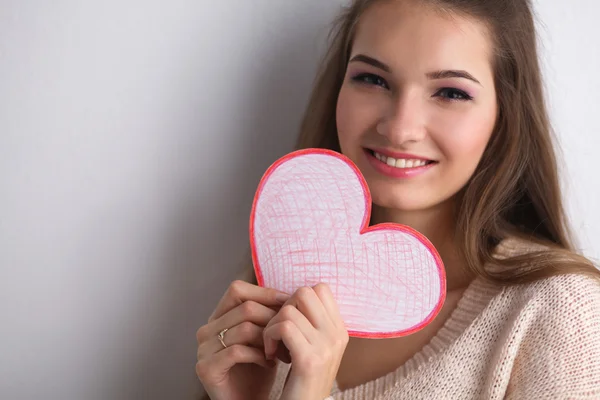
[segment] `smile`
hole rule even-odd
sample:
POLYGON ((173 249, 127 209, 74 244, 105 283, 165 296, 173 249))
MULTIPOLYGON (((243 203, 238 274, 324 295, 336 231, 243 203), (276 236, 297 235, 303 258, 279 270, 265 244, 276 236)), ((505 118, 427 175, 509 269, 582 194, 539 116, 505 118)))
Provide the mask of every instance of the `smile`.
POLYGON ((364 149, 370 164, 380 173, 389 177, 398 178, 410 178, 421 174, 427 171, 438 164, 436 161, 426 159, 415 156, 407 155, 397 155, 394 157, 369 149, 364 149))
POLYGON ((412 168, 421 167, 431 163, 433 163, 433 161, 424 160, 416 159, 395 158, 386 156, 377 152, 373 152, 374 156, 380 161, 387 164, 388 166, 398 168, 412 168))

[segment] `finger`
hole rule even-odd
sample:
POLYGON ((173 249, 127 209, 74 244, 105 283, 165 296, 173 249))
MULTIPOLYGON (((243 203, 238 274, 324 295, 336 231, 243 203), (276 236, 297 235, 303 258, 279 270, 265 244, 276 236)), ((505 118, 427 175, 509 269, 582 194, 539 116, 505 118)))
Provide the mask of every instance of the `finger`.
POLYGON ((246 321, 226 331, 223 336, 223 341, 226 347, 223 346, 217 335, 215 335, 214 339, 203 342, 198 348, 198 359, 199 359, 223 350, 228 347, 238 344, 256 348, 263 349, 263 332, 264 328, 250 322, 246 321))
POLYGON ((291 297, 287 294, 270 288, 265 288, 239 280, 232 282, 215 309, 209 319, 209 323, 217 319, 229 311, 247 301, 255 301, 268 307, 273 306, 280 306, 291 297))
POLYGON ((230 329, 246 321, 264 327, 278 313, 270 308, 253 301, 247 301, 231 310, 218 319, 211 322, 198 329, 196 336, 199 345, 207 341, 212 340, 224 329, 230 329))
POLYGON ((336 326, 340 323, 343 324, 343 320, 340 313, 339 307, 334 297, 329 285, 321 283, 313 287, 314 291, 319 298, 331 320, 336 326))
POLYGON ((324 306, 314 290, 310 287, 302 287, 297 290, 285 304, 286 305, 290 304, 295 306, 308 320, 318 331, 333 326, 330 318, 324 306))
POLYGON ((196 367, 196 372, 199 378, 204 382, 212 381, 211 377, 218 376, 224 376, 235 364, 246 364, 253 363, 268 368, 274 367, 275 363, 265 359, 264 353, 258 349, 241 345, 234 345, 215 354, 211 357, 204 358, 197 362, 196 367))
POLYGON ((215 321, 215 325, 219 331, 226 328, 231 329, 231 327, 235 326, 247 321, 263 327, 265 327, 272 318, 276 316, 277 311, 253 301, 247 301, 231 310, 219 319, 215 321))
MULTIPOLYGON (((313 343, 316 339, 318 333, 315 327, 310 322, 295 306, 290 304, 286 305, 278 312, 276 316, 271 319, 265 328, 265 330, 272 326, 285 321, 292 321, 309 343, 313 343)), ((268 338, 264 338, 265 354, 270 358, 276 353, 278 344, 275 339, 268 338)))
POLYGON ((264 330, 265 353, 266 359, 272 359, 277 348, 271 348, 267 349, 267 344, 273 342, 282 341, 289 351, 293 362, 295 355, 299 355, 303 352, 308 352, 310 344, 308 342, 294 322, 290 320, 286 320, 270 326, 264 330))

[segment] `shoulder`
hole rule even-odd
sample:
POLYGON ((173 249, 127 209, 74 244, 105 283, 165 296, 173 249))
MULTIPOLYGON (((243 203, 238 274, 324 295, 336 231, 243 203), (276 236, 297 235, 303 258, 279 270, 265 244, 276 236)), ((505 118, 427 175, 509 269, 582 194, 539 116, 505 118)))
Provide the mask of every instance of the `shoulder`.
MULTIPOLYGON (((536 311, 542 314, 545 309, 554 311, 547 316, 550 318, 566 318, 580 314, 595 313, 600 305, 600 279, 591 276, 578 273, 569 273, 549 277, 530 283, 510 286, 507 291, 529 305, 530 308, 535 307, 536 311)), ((533 260, 547 258, 550 249, 547 245, 512 237, 504 240, 497 247, 495 254, 496 259, 504 259, 523 256, 531 256, 533 260)), ((552 253, 558 262, 568 264, 570 259, 568 253, 552 253)))
MULTIPOLYGON (((536 313, 541 313, 545 310, 554 310, 548 317, 563 318, 589 312, 596 313, 600 304, 600 279, 579 273, 570 273, 544 278, 531 283, 512 285, 505 287, 505 295, 527 305, 530 309, 535 308, 536 313)), ((549 248, 545 245, 516 238, 508 238, 499 244, 495 252, 495 259, 504 259, 526 255, 543 258, 547 257, 549 248)), ((493 271, 496 267, 501 270, 506 267, 492 264, 488 268, 493 271)), ((568 258, 563 258, 559 255, 552 255, 562 262, 568 262, 568 258)))
MULTIPOLYGON (((502 309, 503 318, 498 353, 500 380, 506 384, 506 399, 533 398, 549 399, 570 398, 600 398, 600 279, 588 275, 572 273, 544 278, 531 283, 504 286, 496 301, 502 309)), ((496 249, 495 259, 509 259, 522 256, 546 257, 548 248, 544 245, 513 238, 502 242, 496 249)), ((568 254, 566 259, 558 260, 568 263, 568 254)))
POLYGON ((565 396, 590 394, 600 395, 600 334, 600 283, 597 279, 582 275, 570 274, 548 278, 526 285, 518 285, 507 289, 506 293, 519 303, 518 312, 511 330, 511 340, 517 343, 515 358, 510 380, 509 391, 516 399, 534 395, 551 398, 561 398, 565 396))
POLYGON ((571 331, 584 325, 598 334, 600 327, 600 280, 585 275, 575 274, 567 274, 548 278, 521 286, 517 285, 512 290, 520 294, 521 300, 525 302, 529 311, 536 315, 535 320, 541 329, 549 324, 555 331, 571 331))

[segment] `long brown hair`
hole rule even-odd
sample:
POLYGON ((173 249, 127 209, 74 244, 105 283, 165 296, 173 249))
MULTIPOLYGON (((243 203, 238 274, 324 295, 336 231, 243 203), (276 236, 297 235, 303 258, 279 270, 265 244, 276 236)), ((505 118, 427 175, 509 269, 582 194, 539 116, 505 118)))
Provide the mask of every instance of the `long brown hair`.
MULTIPOLYGON (((550 276, 571 273, 580 273, 600 278, 600 273, 589 260, 578 254, 573 246, 561 195, 553 135, 547 111, 539 61, 534 19, 530 0, 409 0, 430 5, 443 12, 471 17, 482 22, 488 27, 494 49, 493 66, 499 111, 493 134, 474 175, 459 194, 456 215, 456 231, 457 245, 465 259, 467 271, 489 280, 504 284, 526 283, 550 276), (505 238, 518 238, 529 244, 526 251, 513 254, 507 257, 495 257, 496 246, 505 238), (491 263, 498 268, 483 268, 491 263)), ((335 113, 338 94, 342 85, 357 24, 365 10, 381 0, 355 0, 337 17, 330 34, 329 47, 321 64, 301 127, 296 148, 325 148, 340 152, 337 135, 335 113)))

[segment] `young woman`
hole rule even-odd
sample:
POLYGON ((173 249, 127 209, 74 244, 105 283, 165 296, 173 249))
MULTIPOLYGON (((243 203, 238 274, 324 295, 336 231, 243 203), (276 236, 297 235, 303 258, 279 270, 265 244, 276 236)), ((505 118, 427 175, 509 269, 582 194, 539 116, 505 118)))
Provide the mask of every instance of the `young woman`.
POLYGON ((286 294, 242 281, 232 283, 205 326, 199 328, 197 374, 211 399, 334 399, 525 399, 600 398, 600 273, 589 261, 575 253, 569 237, 541 79, 531 6, 528 0, 355 0, 338 19, 301 128, 298 148, 317 147, 341 151, 359 167, 369 186, 373 201, 372 223, 393 222, 409 225, 429 238, 443 258, 447 277, 447 298, 441 311, 429 326, 407 337, 377 340, 349 338, 329 287, 323 284, 286 294))

